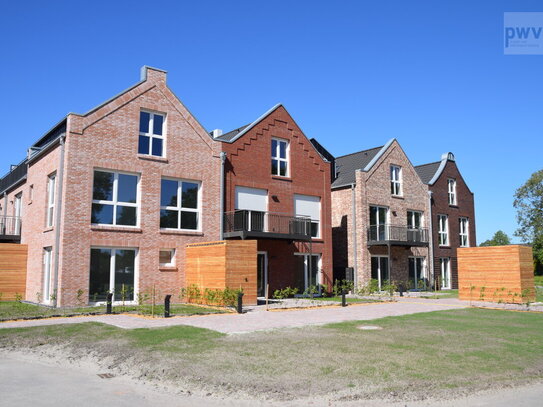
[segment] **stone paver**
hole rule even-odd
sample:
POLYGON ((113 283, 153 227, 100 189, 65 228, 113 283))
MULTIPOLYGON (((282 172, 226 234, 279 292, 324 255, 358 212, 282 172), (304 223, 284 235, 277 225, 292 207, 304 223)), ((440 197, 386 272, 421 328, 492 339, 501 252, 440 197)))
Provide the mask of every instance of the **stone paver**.
POLYGON ((152 328, 185 325, 210 329, 225 333, 244 333, 265 330, 297 327, 355 320, 371 320, 389 316, 394 316, 467 307, 467 305, 457 300, 435 300, 399 299, 398 302, 388 303, 352 304, 344 308, 334 306, 321 308, 298 309, 294 310, 268 311, 259 308, 244 314, 217 314, 201 316, 162 318, 149 318, 130 315, 111 315, 89 316, 22 321, 0 322, 0 328, 28 327, 60 324, 90 322, 100 322, 126 329, 143 328, 152 328))

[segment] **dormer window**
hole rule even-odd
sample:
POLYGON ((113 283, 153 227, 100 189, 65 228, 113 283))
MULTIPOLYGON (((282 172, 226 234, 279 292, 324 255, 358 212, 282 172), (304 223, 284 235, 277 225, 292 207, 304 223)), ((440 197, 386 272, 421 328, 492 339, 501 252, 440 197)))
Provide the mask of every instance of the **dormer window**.
POLYGON ((287 140, 273 138, 271 145, 271 169, 272 175, 285 177, 289 177, 288 152, 289 144, 287 140))
POLYGON ((391 193, 391 194, 395 196, 401 196, 403 195, 402 186, 402 172, 401 167, 394 165, 390 165, 390 170, 391 193))
POLYGON ((160 157, 164 157, 164 127, 165 117, 163 114, 147 112, 148 111, 140 111, 139 139, 138 154, 160 157))
POLYGON ((449 205, 457 205, 456 186, 456 180, 451 178, 452 179, 448 179, 448 199, 449 205))

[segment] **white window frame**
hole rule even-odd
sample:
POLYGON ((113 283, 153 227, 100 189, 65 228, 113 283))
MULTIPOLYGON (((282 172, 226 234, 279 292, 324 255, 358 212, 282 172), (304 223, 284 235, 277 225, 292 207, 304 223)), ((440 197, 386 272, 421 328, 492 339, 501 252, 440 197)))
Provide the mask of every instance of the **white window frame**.
POLYGON ((309 277, 310 273, 309 264, 309 256, 313 256, 318 257, 317 264, 317 278, 318 282, 312 282, 312 285, 319 287, 319 295, 320 293, 320 287, 322 284, 322 254, 318 253, 307 253, 295 252, 294 255, 297 256, 304 256, 304 290, 307 290, 309 287, 309 277))
POLYGON ((449 257, 441 257, 443 258, 439 258, 441 277, 441 289, 451 289, 452 285, 451 278, 451 261, 449 257), (444 278, 446 274, 447 278, 444 278), (443 284, 446 282, 447 280, 447 284, 443 284))
POLYGON ((147 153, 139 153, 139 137, 138 138, 138 154, 153 157, 166 157, 166 114, 164 113, 154 112, 149 110, 141 109, 138 124, 139 127, 141 120, 141 113, 147 113, 150 115, 149 128, 149 132, 145 132, 139 131, 139 136, 145 136, 149 138, 149 149, 147 153), (163 120, 162 131, 162 135, 158 135, 153 133, 154 127, 154 116, 162 116, 163 120), (156 155, 152 154, 152 145, 153 139, 158 139, 162 140, 162 155, 156 155))
POLYGON ((295 216, 302 216, 310 218, 309 231, 311 235, 311 228, 313 223, 317 223, 317 235, 311 238, 317 239, 321 239, 321 225, 322 205, 322 201, 321 197, 313 196, 309 195, 295 194, 294 197, 294 207, 296 208, 296 198, 304 199, 305 198, 314 199, 318 198, 319 214, 318 218, 314 218, 306 214, 299 213, 295 213, 295 216))
POLYGON ((103 226, 113 226, 121 228, 140 228, 140 213, 141 201, 140 180, 141 176, 137 173, 130 173, 128 172, 111 170, 99 168, 94 168, 93 173, 92 194, 94 194, 94 180, 95 172, 104 172, 114 174, 112 201, 92 199, 92 204, 104 204, 113 206, 113 223, 109 224, 94 223, 90 222, 94 225, 103 226), (137 176, 136 197, 136 203, 118 202, 118 179, 120 174, 124 175, 137 176), (117 225, 117 206, 133 207, 136 208, 136 225, 117 225))
MULTIPOLYGON (((163 180, 165 180, 177 182, 177 204, 175 207, 171 206, 160 206, 160 210, 169 210, 178 212, 178 228, 161 228, 161 230, 170 230, 194 232, 201 232, 202 226, 202 182, 197 180, 181 179, 166 177, 162 177, 161 180, 161 185, 163 180), (185 208, 181 206, 182 194, 182 186, 183 182, 198 184, 197 208, 185 208), (181 229, 181 211, 188 212, 193 212, 197 214, 197 229, 181 229)), ((161 198, 162 188, 160 188, 160 200, 161 198)))
POLYGON ((42 303, 49 304, 51 303, 51 280, 52 258, 52 247, 43 247, 43 268, 42 272, 43 276, 42 287, 42 303))
POLYGON ((449 205, 457 205, 456 181, 456 180, 452 178, 447 179, 448 193, 448 201, 449 205))
POLYGON ((47 200, 46 227, 51 229, 54 225, 55 210, 56 180, 56 173, 48 175, 47 186, 47 200))
POLYGON ((378 260, 378 279, 377 277, 379 291, 381 291, 383 284, 384 286, 384 281, 388 281, 382 279, 383 273, 384 272, 388 273, 389 280, 388 280, 390 283, 391 275, 391 270, 390 257, 386 255, 371 255, 370 258, 370 278, 372 273, 371 264, 371 258, 377 258, 378 260), (381 270, 381 258, 386 258, 387 260, 387 270, 381 270))
MULTIPOLYGON (((139 248, 135 247, 121 247, 99 246, 91 246, 89 250, 96 249, 104 249, 111 250, 110 259, 110 288, 109 292, 113 291, 115 286, 115 256, 117 250, 131 250, 135 252, 134 261, 134 301, 125 301, 125 304, 132 305, 138 303, 137 299, 137 295, 139 292, 139 248)), ((106 301, 99 301, 93 302, 89 300, 89 305, 99 306, 100 305, 106 305, 106 301)), ((113 293, 113 305, 118 305, 122 304, 122 300, 116 300, 116 295, 120 294, 113 293)), ((90 266, 87 272, 90 280, 90 266)))
POLYGON ((459 217, 459 233, 460 247, 469 247, 469 218, 465 217, 459 217))
POLYGON ((422 211, 412 210, 408 210, 407 213, 407 224, 408 228, 412 229, 416 229, 415 224, 416 224, 415 220, 417 213, 420 217, 420 224, 419 228, 423 228, 424 226, 424 212, 422 211), (411 223, 411 226, 408 225, 411 223))
POLYGON ((277 173, 274 175, 272 166, 272 176, 285 177, 290 177, 290 167, 289 163, 290 149, 290 144, 289 140, 278 138, 272 138, 272 142, 274 139, 277 143, 277 147, 274 152, 272 152, 271 156, 271 160, 277 160, 278 165, 277 166, 277 173), (280 143, 285 143, 286 145, 285 152, 286 158, 280 158, 280 143), (286 171, 285 175, 280 175, 280 163, 285 161, 286 165, 286 171))
POLYGON ((162 267, 175 267, 176 265, 176 249, 174 248, 163 248, 159 250, 159 266, 162 267), (171 261, 168 263, 161 263, 160 260, 160 252, 164 252, 162 251, 166 252, 167 251, 171 253, 171 261))
POLYGON ((391 165, 390 168, 391 195, 395 196, 403 196, 403 192, 402 171, 402 167, 397 165, 391 165))
MULTIPOLYGON (((420 287, 418 287, 418 281, 424 279, 428 279, 427 260, 425 256, 408 256, 408 268, 410 259, 413 259, 415 265, 416 265, 416 261, 417 259, 421 259, 421 268, 420 273, 418 277, 421 277, 415 279, 415 289, 420 289, 420 287)), ((415 268, 415 275, 417 271, 415 268)))
POLYGON ((449 228, 448 215, 438 215, 438 240, 439 246, 450 246, 449 239, 449 228))

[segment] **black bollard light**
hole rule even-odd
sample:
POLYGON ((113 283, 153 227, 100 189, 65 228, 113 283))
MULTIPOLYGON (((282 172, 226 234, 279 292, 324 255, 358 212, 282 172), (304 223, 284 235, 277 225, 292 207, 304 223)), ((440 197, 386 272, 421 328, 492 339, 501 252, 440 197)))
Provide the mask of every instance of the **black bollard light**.
POLYGON ((403 284, 400 284, 398 288, 399 288, 400 297, 403 297, 404 290, 405 288, 403 284))
POLYGON ((238 292, 237 303, 237 308, 236 306, 237 313, 242 314, 243 311, 242 306, 242 302, 243 292, 238 292))
POLYGON ((342 289, 341 295, 342 295, 341 305, 342 307, 346 307, 347 306, 346 297, 346 293, 345 289, 342 289))
POLYGON ((164 318, 166 318, 170 317, 170 305, 171 295, 167 295, 165 296, 164 305, 164 318))
POLYGON ((106 299, 106 314, 112 314, 112 301, 113 293, 108 293, 106 299))

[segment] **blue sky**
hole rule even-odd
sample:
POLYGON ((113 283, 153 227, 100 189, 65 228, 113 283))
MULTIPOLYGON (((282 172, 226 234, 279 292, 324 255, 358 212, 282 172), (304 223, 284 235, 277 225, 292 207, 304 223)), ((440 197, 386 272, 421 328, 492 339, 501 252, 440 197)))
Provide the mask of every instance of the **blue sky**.
POLYGON ((499 228, 511 235, 516 227, 513 193, 532 173, 542 168, 543 134, 543 56, 516 56, 503 54, 503 13, 507 11, 543 11, 541 1, 284 1, 180 1, 6 2, 0 14, 0 73, 3 78, 1 106, 3 128, 0 168, 3 173, 23 158, 27 147, 70 111, 82 113, 138 81, 141 65, 152 65, 169 71, 168 84, 207 129, 221 128, 227 130, 248 123, 278 102, 282 102, 309 137, 315 137, 336 156, 384 144, 389 138, 397 137, 415 165, 438 160, 443 152, 453 151, 465 179, 476 195, 478 242, 488 239, 499 228))

